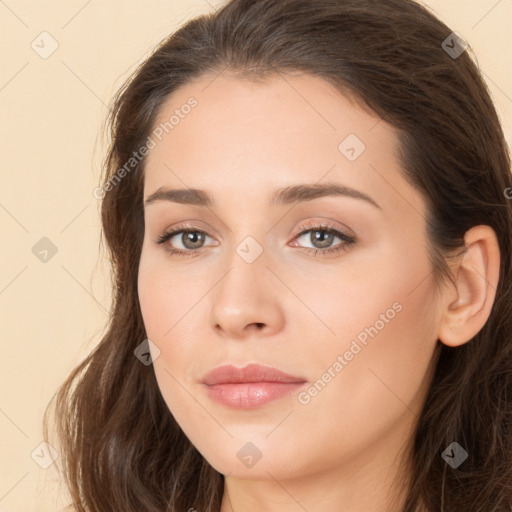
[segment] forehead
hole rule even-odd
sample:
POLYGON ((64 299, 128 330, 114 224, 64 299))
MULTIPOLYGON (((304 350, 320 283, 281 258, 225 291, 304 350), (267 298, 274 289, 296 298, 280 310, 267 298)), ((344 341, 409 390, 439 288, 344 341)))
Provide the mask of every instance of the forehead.
POLYGON ((347 185, 383 193, 402 191, 406 195, 410 193, 398 172, 399 162, 397 156, 398 137, 394 128, 375 115, 363 109, 325 80, 315 76, 279 74, 257 83, 224 74, 205 76, 181 87, 168 97, 163 104, 153 125, 154 148, 148 154, 145 172, 145 196, 163 185, 215 190, 217 186, 234 192, 260 190, 264 187, 276 188, 298 182, 317 182, 326 177, 331 181, 339 180, 347 185), (391 190, 383 191, 384 180, 393 185, 391 190))
MULTIPOLYGON (((161 136, 168 144, 159 144, 160 149, 152 152, 153 157, 168 147, 183 148, 182 143, 201 142, 201 148, 210 143, 219 144, 236 151, 236 142, 252 142, 243 148, 246 153, 259 143, 265 142, 266 150, 271 146, 283 149, 305 137, 314 142, 323 141, 337 152, 339 143, 348 135, 355 135, 365 143, 385 145, 390 151, 397 143, 393 127, 385 123, 375 114, 371 114, 362 108, 328 82, 318 77, 306 74, 294 75, 280 73, 256 83, 226 74, 205 76, 181 87, 172 93, 163 104, 154 123, 154 129, 160 128, 161 136), (196 104, 192 109, 188 105, 192 101, 196 104)), ((308 144, 304 149, 313 152, 319 144, 308 144)))

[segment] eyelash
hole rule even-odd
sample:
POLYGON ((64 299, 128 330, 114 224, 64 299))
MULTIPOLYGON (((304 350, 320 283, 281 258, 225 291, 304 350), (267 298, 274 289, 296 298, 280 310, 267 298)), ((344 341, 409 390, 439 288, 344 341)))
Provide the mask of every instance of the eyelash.
MULTIPOLYGON (((294 239, 302 236, 307 233, 317 231, 321 231, 328 234, 332 234, 341 239, 344 243, 338 245, 334 247, 326 250, 303 247, 308 253, 317 256, 318 254, 325 255, 330 255, 346 251, 349 247, 356 243, 356 239, 341 232, 332 225, 326 223, 313 226, 302 226, 298 229, 294 239)), ((156 239, 155 243, 161 245, 165 244, 168 240, 181 233, 199 233, 208 236, 203 230, 196 229, 191 226, 180 226, 171 231, 165 232, 156 239)), ((184 256, 197 256, 202 248, 198 249, 184 250, 172 248, 165 248, 169 255, 184 256)))

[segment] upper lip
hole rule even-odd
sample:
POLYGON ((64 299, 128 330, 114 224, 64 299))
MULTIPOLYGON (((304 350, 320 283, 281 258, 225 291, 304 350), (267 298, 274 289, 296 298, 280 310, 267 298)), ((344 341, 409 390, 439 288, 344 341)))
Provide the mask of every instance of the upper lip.
POLYGON ((202 381, 204 384, 211 385, 227 383, 269 382, 279 382, 283 383, 306 382, 306 379, 285 373, 273 367, 258 365, 260 364, 250 364, 242 368, 239 368, 232 365, 223 365, 215 368, 204 376, 202 381))

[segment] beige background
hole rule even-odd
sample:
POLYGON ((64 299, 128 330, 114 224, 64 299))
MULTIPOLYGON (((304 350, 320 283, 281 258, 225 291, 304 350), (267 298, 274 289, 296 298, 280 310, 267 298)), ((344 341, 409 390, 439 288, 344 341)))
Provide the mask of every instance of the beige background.
MULTIPOLYGON (((65 489, 59 489, 55 463, 45 470, 35 462, 47 460, 48 455, 40 445, 42 441, 41 419, 45 406, 69 372, 97 342, 104 326, 110 301, 104 252, 99 252, 99 203, 91 194, 97 183, 104 150, 100 130, 107 111, 106 105, 126 77, 163 37, 192 16, 210 11, 222 4, 221 0, 175 0, 127 1, 99 0, 35 1, 0 0, 0 43, 3 51, 0 63, 1 155, 0 222, 3 245, 0 273, 1 354, 0 359, 0 512, 55 512, 65 505, 65 489), (44 236, 58 249, 53 256, 49 253, 44 263, 31 250, 44 236), (46 59, 39 55, 51 49, 52 37, 58 44, 56 51, 46 59)), ((512 140, 512 68, 509 50, 512 46, 512 0, 430 0, 425 2, 453 29, 473 46, 504 125, 509 145, 512 140)))

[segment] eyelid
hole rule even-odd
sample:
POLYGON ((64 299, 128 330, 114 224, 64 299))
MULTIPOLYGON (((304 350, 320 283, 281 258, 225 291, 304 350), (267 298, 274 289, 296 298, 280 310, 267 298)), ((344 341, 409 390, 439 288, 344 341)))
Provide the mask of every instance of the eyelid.
MULTIPOLYGON (((293 236, 296 237, 304 234, 304 231, 315 230, 332 230, 337 231, 348 238, 356 239, 356 236, 350 228, 344 224, 342 224, 343 228, 338 227, 328 218, 323 218, 327 220, 313 220, 306 221, 299 225, 294 231, 293 236)), ((199 232, 213 238, 208 232, 195 224, 193 223, 198 221, 185 221, 184 223, 180 223, 167 229, 159 236, 157 240, 161 239, 168 234, 176 235, 183 231, 190 231, 199 232)), ((209 225, 208 229, 212 229, 209 225)))
MULTIPOLYGON (((162 236, 168 233, 172 233, 176 234, 181 231, 191 231, 203 233, 211 238, 212 238, 212 235, 208 234, 215 230, 212 227, 205 223, 200 221, 185 221, 185 222, 177 224, 165 229, 162 233, 161 237, 162 236), (202 224, 206 224, 206 228, 200 226, 196 223, 202 224)), ((217 237, 222 240, 221 236, 217 237)))
MULTIPOLYGON (((188 232, 200 233, 204 235, 209 238, 214 239, 206 230, 200 229, 194 226, 182 225, 178 225, 178 226, 167 229, 160 235, 156 238, 155 242, 162 243, 180 234, 188 232)), ((212 245, 218 245, 218 241, 216 243, 212 245)), ((201 250, 200 248, 195 251, 201 250)), ((187 252, 193 252, 191 250, 187 252)))
POLYGON ((315 220, 310 221, 306 221, 298 226, 295 232, 295 236, 301 235, 303 231, 318 229, 317 230, 323 229, 330 230, 334 230, 339 232, 348 238, 357 239, 356 235, 350 227, 346 225, 333 220, 327 217, 322 218, 318 218, 315 220), (342 224, 340 225, 344 227, 338 227, 337 224, 342 224))

